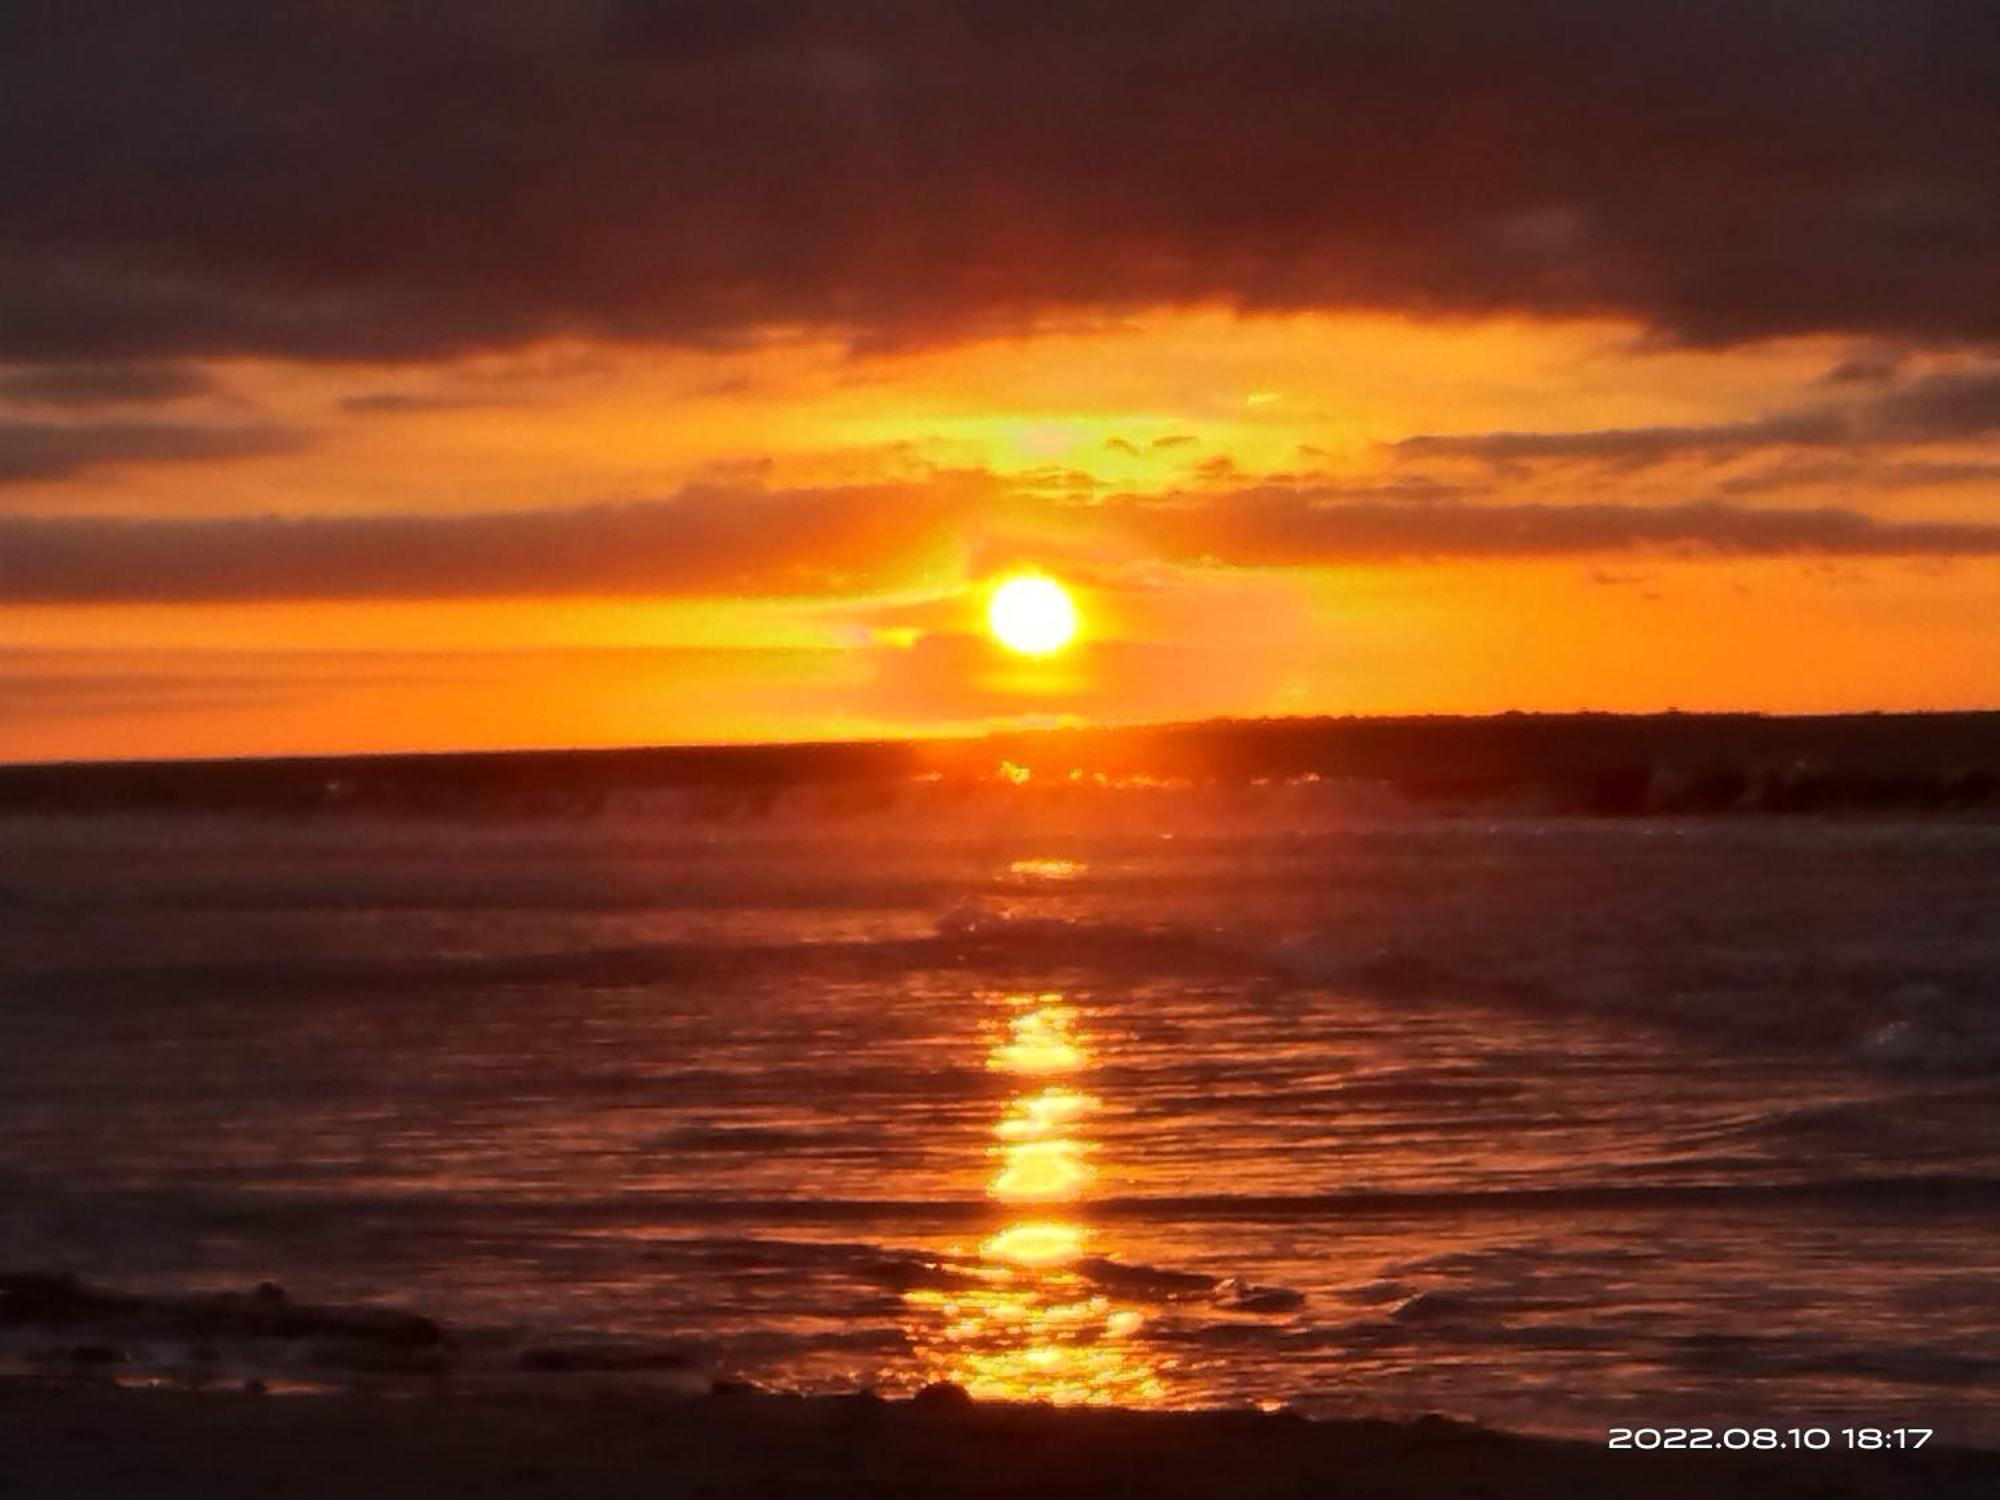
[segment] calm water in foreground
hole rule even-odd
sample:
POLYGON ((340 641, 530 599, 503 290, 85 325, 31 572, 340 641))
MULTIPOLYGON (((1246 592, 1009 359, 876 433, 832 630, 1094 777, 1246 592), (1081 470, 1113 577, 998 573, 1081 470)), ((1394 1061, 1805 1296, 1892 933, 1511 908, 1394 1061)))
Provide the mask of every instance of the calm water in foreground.
POLYGON ((774 1386, 904 1388, 946 1376, 985 1394, 1162 1405, 1292 1401, 1315 1413, 1446 1411, 1517 1428, 1590 1433, 1609 1423, 1921 1424, 1954 1441, 2000 1441, 2000 826, 1754 819, 1656 823, 1360 817, 1312 787, 1218 793, 997 788, 967 797, 920 787, 862 810, 799 794, 759 817, 698 817, 668 801, 561 821, 19 819, 0 826, 0 1268, 64 1266, 112 1284, 164 1289, 281 1281, 299 1297, 407 1304, 465 1330, 468 1369, 508 1367, 525 1343, 588 1337, 685 1348, 774 1386))

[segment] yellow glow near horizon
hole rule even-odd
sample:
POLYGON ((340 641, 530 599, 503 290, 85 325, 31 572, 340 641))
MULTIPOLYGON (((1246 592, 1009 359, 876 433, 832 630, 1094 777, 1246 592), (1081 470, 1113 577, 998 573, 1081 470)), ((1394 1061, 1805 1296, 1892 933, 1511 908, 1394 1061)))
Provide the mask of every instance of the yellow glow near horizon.
MULTIPOLYGON (((174 420, 228 432, 245 414, 311 439, 209 458, 99 460, 8 484, 11 514, 164 522, 157 574, 131 587, 1 591, 0 760, 83 760, 886 738, 1005 730, 1057 721, 1112 724, 1276 715, 1705 710, 1797 713, 1990 707, 2000 668, 2000 557, 1774 555, 1622 544, 1542 555, 1468 540, 1460 507, 1678 504, 1723 485, 1744 508, 1850 508, 1877 521, 1985 522, 1987 443, 1927 443, 1920 462, 1858 452, 1821 464, 1790 443, 1620 467, 1579 460, 1508 465, 1402 447, 1409 437, 1722 426, 1781 410, 1867 399, 1818 384, 1849 342, 1818 334, 1723 349, 1659 346, 1626 320, 1445 320, 1378 313, 1243 313, 1219 302, 867 350, 801 333, 720 349, 567 339, 415 362, 200 360, 211 394, 184 398, 174 420), (600 584, 551 553, 548 577, 488 571, 478 546, 328 592, 306 577, 224 578, 208 565, 207 524, 274 515, 468 523, 470 534, 514 535, 503 519, 627 501, 706 515, 721 529, 643 590, 600 584), (1335 510, 1434 497, 1435 553, 1383 555, 1346 543, 1335 510), (999 590, 1050 567, 1069 600, 1069 645, 1039 656, 1047 625, 986 627, 999 590), (762 504, 815 530, 737 523, 762 504)), ((1971 367, 1935 352, 1912 356, 1911 380, 1971 367)), ((1021 884, 1056 880, 1054 864, 1010 873, 1021 884)))
POLYGON ((1076 609, 1066 589, 1055 580, 1038 574, 1017 574, 1006 579, 996 587, 989 602, 988 621, 994 636, 1008 649, 1026 656, 1050 655, 1070 643, 1077 630, 1076 609))

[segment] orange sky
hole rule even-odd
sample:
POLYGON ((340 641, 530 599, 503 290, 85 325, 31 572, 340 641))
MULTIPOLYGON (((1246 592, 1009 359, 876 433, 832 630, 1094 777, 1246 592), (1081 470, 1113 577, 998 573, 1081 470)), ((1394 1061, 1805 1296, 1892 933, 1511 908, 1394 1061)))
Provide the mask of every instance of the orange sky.
POLYGON ((1537 710, 1962 708, 2000 705, 2000 160, 1974 106, 1991 93, 1971 13, 1864 6, 1710 18, 1555 0, 1562 26, 1477 7, 1158 6, 1143 29, 1086 6, 1038 28, 1019 6, 659 8, 584 0, 555 10, 446 4, 400 20, 318 7, 249 29, 38 15, 0 65, 0 167, 25 187, 0 230, 0 759, 80 758, 888 736, 1078 719, 1537 710), (1076 645, 1042 662, 1001 652, 982 625, 993 581, 1024 566, 1064 580, 1082 616, 1076 645))
MULTIPOLYGON (((861 354, 799 337, 722 353, 577 344, 395 367, 218 361, 173 415, 188 425, 262 423, 298 435, 283 451, 231 457, 96 463, 10 488, 6 515, 179 523, 130 576, 0 604, 13 687, 0 752, 21 759, 922 734, 1036 720, 1572 708, 1816 710, 1990 706, 2000 675, 2000 563, 1984 526, 1991 444, 1927 440, 1859 446, 1701 438, 1781 412, 1825 408, 1862 424, 1883 396, 1824 385, 1846 349, 1821 337, 1722 352, 1658 351, 1615 322, 1416 322, 1376 315, 1241 316, 1200 308, 915 351, 861 354), (385 529, 368 544, 393 555, 413 517, 474 517, 475 530, 418 538, 427 555, 411 579, 348 547, 312 599, 283 568, 263 591, 255 527, 271 518, 373 517, 385 529), (1026 564, 1067 581, 1084 617, 1078 645, 1044 664, 1009 658, 985 637, 981 615, 991 579, 1026 564), (1490 456, 1397 447, 1418 435, 1677 433, 1662 452, 1490 456), (515 574, 489 579, 492 538, 525 513, 570 513, 586 537, 525 595, 515 574), (174 579, 219 526, 254 527, 222 578, 174 579), (1677 513, 1672 537, 1620 531, 1617 507, 1677 513), (1750 510, 1791 512, 1798 530, 1768 540, 1738 525, 1750 510), (1474 514, 1526 509, 1531 535, 1516 546, 1474 514), (625 548, 633 515, 642 556, 600 567, 587 538, 625 548), (1540 537, 1537 520, 1583 509, 1587 534, 1540 537)), ((1948 358, 1900 377, 1917 386, 1962 378, 1948 358)))

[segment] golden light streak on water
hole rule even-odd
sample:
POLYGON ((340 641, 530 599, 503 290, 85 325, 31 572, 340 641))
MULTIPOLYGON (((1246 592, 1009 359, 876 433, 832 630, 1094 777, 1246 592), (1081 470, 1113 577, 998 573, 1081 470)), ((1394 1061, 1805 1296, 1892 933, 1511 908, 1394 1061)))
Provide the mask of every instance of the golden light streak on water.
POLYGON ((1056 992, 999 996, 1008 1013, 993 1035, 985 1066, 1033 1085, 1010 1099, 993 1127, 995 1170, 987 1186, 989 1197, 1004 1204, 1065 1206, 1061 1217, 1023 1216, 991 1234, 961 1271, 964 1283, 948 1289, 916 1288, 904 1295, 912 1320, 911 1338, 930 1378, 954 1381, 979 1399, 1081 1404, 1155 1405, 1169 1394, 1159 1362, 1143 1347, 1144 1313, 1119 1303, 1093 1284, 1089 1264, 1104 1252, 1087 1220, 1085 1194, 1096 1173, 1090 1162, 1099 1145, 1084 1130, 1101 1103, 1095 1095, 1067 1084, 1041 1083, 1044 1078, 1087 1074, 1092 1058, 1075 1008, 1056 992))

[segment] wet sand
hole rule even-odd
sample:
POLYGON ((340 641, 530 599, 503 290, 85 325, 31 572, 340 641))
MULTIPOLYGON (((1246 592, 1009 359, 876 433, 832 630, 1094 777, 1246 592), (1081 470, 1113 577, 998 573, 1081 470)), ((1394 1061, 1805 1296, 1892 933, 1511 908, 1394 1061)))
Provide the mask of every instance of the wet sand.
POLYGON ((2000 1493, 2000 1454, 1932 1448, 1922 1452, 1806 1455, 1612 1452, 1596 1445, 1521 1438, 1433 1419, 1410 1424, 1312 1421, 1251 1413, 1166 1414, 975 1404, 952 1391, 907 1401, 738 1394, 679 1399, 647 1397, 284 1395, 18 1384, 0 1388, 0 1494, 15 1500, 259 1500, 541 1496, 638 1497, 960 1497, 1394 1496, 1679 1497, 1987 1497, 2000 1493))

